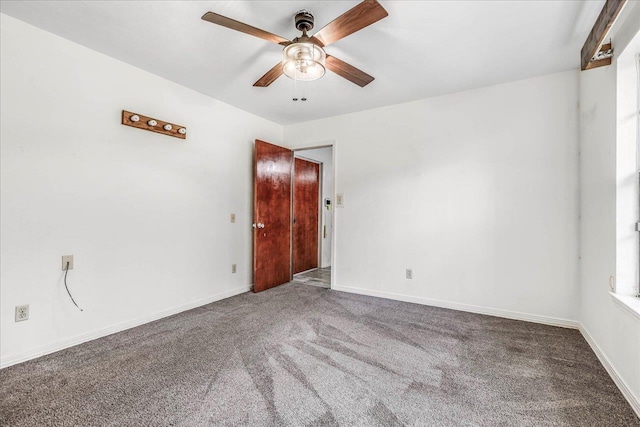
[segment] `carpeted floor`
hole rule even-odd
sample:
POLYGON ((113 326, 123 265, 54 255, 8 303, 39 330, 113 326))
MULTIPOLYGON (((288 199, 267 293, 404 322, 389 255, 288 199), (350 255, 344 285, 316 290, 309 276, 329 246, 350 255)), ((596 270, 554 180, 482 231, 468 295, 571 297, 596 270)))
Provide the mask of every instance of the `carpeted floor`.
POLYGON ((338 292, 294 283, 256 294, 247 293, 84 344, 0 371, 0 426, 93 425, 216 426, 229 425, 312 426, 327 425, 358 426, 430 425, 435 426, 640 426, 637 418, 578 331, 338 292))

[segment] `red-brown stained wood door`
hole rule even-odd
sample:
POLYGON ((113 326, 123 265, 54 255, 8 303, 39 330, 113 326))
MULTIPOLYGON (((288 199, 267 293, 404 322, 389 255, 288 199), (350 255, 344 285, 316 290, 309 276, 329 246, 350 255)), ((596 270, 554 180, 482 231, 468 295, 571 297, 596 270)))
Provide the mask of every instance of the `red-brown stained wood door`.
POLYGON ((292 276, 291 269, 291 207, 293 151, 260 140, 256 140, 254 155, 254 249, 254 292, 259 292, 290 281, 292 276))
POLYGON ((319 164, 295 157, 294 170, 294 213, 293 236, 293 274, 319 267, 318 266, 318 238, 319 230, 318 226, 319 206, 319 164))

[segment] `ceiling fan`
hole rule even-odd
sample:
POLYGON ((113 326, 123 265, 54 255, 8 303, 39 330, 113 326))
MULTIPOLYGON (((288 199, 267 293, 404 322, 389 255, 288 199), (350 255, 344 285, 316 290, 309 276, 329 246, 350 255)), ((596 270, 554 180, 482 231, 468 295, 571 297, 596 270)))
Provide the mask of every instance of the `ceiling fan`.
POLYGON ((303 34, 290 41, 282 37, 215 13, 208 12, 202 16, 203 20, 254 36, 284 46, 283 53, 283 60, 277 64, 256 82, 252 86, 261 87, 267 87, 283 74, 295 80, 308 81, 319 79, 324 75, 327 68, 344 78, 362 87, 373 81, 373 77, 351 65, 331 55, 326 55, 325 47, 388 16, 387 11, 375 0, 365 0, 331 22, 311 37, 306 33, 314 28, 314 17, 309 10, 301 10, 297 12, 294 19, 296 28, 303 34))

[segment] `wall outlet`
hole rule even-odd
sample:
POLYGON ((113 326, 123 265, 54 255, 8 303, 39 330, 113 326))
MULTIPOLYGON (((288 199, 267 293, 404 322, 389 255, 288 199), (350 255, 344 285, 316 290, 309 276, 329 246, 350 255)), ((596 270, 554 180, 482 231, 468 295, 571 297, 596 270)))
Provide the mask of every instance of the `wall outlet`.
POLYGON ((412 269, 408 268, 406 270, 406 279, 412 279, 412 269))
POLYGON ((236 264, 232 264, 232 270, 231 268, 232 272, 231 270, 232 273, 236 273, 236 264))
POLYGON ((62 256, 62 269, 63 271, 67 269, 67 262, 69 262, 69 266, 68 269, 70 270, 74 268, 74 259, 73 255, 65 255, 67 256, 62 256))
POLYGON ((231 223, 235 223, 236 221, 236 217, 235 213, 231 213, 230 216, 230 221, 231 223))
POLYGON ((29 305, 27 304, 25 305, 20 305, 15 307, 15 322, 17 322, 24 321, 29 319, 29 305))

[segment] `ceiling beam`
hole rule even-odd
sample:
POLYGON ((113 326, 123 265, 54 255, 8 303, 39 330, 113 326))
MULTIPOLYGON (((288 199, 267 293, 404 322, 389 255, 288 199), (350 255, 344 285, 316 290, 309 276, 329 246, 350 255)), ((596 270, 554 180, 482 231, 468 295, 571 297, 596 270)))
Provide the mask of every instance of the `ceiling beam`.
POLYGON ((582 48, 581 53, 581 69, 585 70, 598 67, 604 65, 609 65, 611 61, 597 61, 591 62, 593 58, 598 52, 613 23, 619 14, 627 0, 607 0, 582 48))

